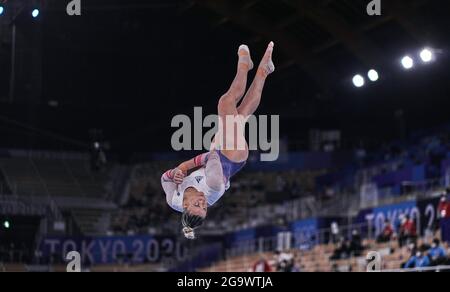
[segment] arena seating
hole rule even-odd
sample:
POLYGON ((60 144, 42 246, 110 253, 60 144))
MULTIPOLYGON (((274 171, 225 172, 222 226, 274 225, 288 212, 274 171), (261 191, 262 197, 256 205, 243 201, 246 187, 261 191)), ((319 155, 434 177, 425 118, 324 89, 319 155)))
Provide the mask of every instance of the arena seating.
MULTIPOLYGON (((83 235, 100 235, 141 234, 156 233, 168 235, 180 235, 180 216, 166 205, 164 193, 160 185, 160 176, 164 171, 177 165, 180 161, 156 161, 134 165, 131 177, 128 182, 128 197, 124 197, 124 204, 105 211, 100 207, 92 206, 88 209, 81 206, 92 199, 105 199, 107 194, 105 187, 108 180, 108 171, 97 173, 91 172, 88 159, 68 159, 40 157, 0 157, 0 168, 4 175, 0 177, 0 181, 10 186, 11 192, 20 196, 57 197, 76 200, 80 206, 67 208, 83 235)), ((343 182, 353 184, 353 189, 358 189, 361 182, 386 173, 400 170, 411 161, 411 154, 385 157, 382 151, 371 153, 371 162, 357 165, 350 161, 352 171, 347 173, 342 168, 300 171, 291 169, 262 171, 249 168, 234 177, 229 191, 211 210, 205 223, 198 231, 198 236, 223 234, 237 230, 269 224, 320 216, 316 214, 308 215, 303 211, 296 213, 294 217, 288 219, 282 216, 288 213, 290 203, 296 200, 314 199, 314 204, 323 214, 339 216, 350 213, 348 203, 339 191, 330 196, 325 192, 320 179, 330 174, 331 182, 327 187, 339 189, 339 185, 343 182), (333 209, 327 208, 321 202, 327 202, 333 209), (347 176, 333 175, 342 171, 347 176), (340 199, 342 204, 336 204, 340 199)), ((308 251, 290 251, 296 255, 298 269, 305 271, 363 271, 365 266, 364 257, 333 261, 328 260, 335 247, 331 245, 319 245, 308 251)), ((398 249, 395 242, 391 244, 378 244, 368 241, 366 252, 374 249, 384 251, 384 269, 398 269, 401 263, 407 260, 408 252, 403 249, 398 249)), ((404 148, 417 154, 416 159, 420 162, 433 159, 431 144, 444 145, 446 156, 440 155, 434 164, 448 158, 448 139, 444 137, 439 144, 432 138, 420 139, 417 145, 404 148)), ((253 254, 242 257, 232 258, 214 265, 206 270, 221 271, 248 271, 259 258, 261 254, 253 254)), ((426 175, 434 175, 433 166, 426 167, 426 175)), ((358 191, 348 194, 354 198, 359 198, 358 191)), ((273 258, 271 252, 263 255, 269 259, 273 258)), ((359 211, 360 207, 357 203, 354 211, 359 211)), ((399 195, 394 198, 402 199, 399 195)))
MULTIPOLYGON (((291 250, 290 252, 295 256, 295 264, 301 272, 366 272, 366 263, 365 256, 371 251, 378 251, 382 256, 382 270, 396 270, 400 269, 402 264, 408 260, 410 253, 406 247, 400 248, 396 240, 388 243, 383 243, 379 244, 372 240, 366 240, 364 243, 365 249, 363 253, 364 256, 354 258, 337 260, 329 260, 335 248, 334 244, 318 245, 308 251, 291 250)), ((248 272, 252 271, 253 266, 261 257, 267 259, 271 265, 273 270, 276 270, 274 257, 274 253, 257 253, 228 259, 215 264, 211 267, 199 270, 202 272, 248 272)), ((448 254, 450 255, 450 249, 448 254)))
MULTIPOLYGON (((324 170, 299 172, 294 171, 274 172, 246 172, 238 174, 233 180, 231 187, 226 196, 219 202, 220 207, 214 209, 208 216, 207 229, 209 223, 214 230, 218 225, 224 228, 231 226, 239 226, 255 220, 254 216, 250 215, 249 211, 257 206, 280 203, 309 195, 314 192, 315 178, 325 172, 324 170), (227 214, 233 214, 232 218, 227 214)), ((130 193, 127 203, 114 214, 111 230, 116 233, 132 233, 147 232, 149 227, 170 225, 179 226, 179 217, 167 205, 165 201, 165 195, 160 185, 160 176, 166 170, 175 166, 178 162, 170 161, 165 162, 159 161, 136 165, 130 183, 130 193)), ((173 228, 166 228, 173 231, 173 228)))
POLYGON ((6 157, 0 157, 0 185, 7 185, 10 193, 21 200, 25 200, 31 204, 50 204, 51 210, 61 218, 63 209, 76 225, 78 231, 86 235, 104 234, 110 227, 110 210, 116 206, 110 200, 112 189, 107 186, 111 179, 110 175, 114 166, 107 166, 101 171, 91 171, 89 156, 83 153, 33 152, 23 152, 19 155, 10 155, 6 157))
MULTIPOLYGON (((351 200, 343 200, 340 205, 333 208, 332 204, 343 195, 353 195, 354 201, 359 199, 359 192, 362 184, 379 180, 379 176, 403 177, 396 172, 404 172, 409 168, 413 169, 417 165, 421 166, 422 173, 411 177, 413 181, 406 182, 423 192, 441 185, 442 173, 437 167, 443 160, 450 156, 450 142, 448 133, 437 130, 435 135, 416 135, 405 141, 393 141, 377 150, 366 152, 365 158, 356 158, 332 169, 296 171, 291 169, 281 170, 246 170, 234 177, 230 189, 227 193, 209 214, 204 230, 208 228, 226 230, 230 226, 241 227, 245 225, 253 226, 278 219, 271 217, 256 216, 251 211, 256 207, 282 205, 301 198, 315 198, 314 206, 320 206, 325 203, 330 207, 326 209, 344 212, 353 206, 344 204, 351 200)), ((178 217, 165 203, 159 179, 161 174, 166 170, 174 167, 179 161, 154 161, 136 165, 131 180, 129 201, 114 214, 111 230, 117 233, 132 233, 146 232, 149 227, 173 226, 167 230, 177 230, 178 217)), ((410 188, 402 189, 404 178, 379 187, 380 200, 397 197, 415 190, 410 188)), ((303 212, 297 215, 301 217, 317 215, 303 212)))
POLYGON ((107 174, 109 172, 95 173, 89 170, 89 160, 82 160, 72 159, 68 161, 62 159, 46 158, 27 158, 16 157, 12 158, 0 158, 0 169, 2 169, 10 184, 12 189, 20 196, 42 196, 65 197, 102 197, 106 195, 105 185, 108 179, 107 174))

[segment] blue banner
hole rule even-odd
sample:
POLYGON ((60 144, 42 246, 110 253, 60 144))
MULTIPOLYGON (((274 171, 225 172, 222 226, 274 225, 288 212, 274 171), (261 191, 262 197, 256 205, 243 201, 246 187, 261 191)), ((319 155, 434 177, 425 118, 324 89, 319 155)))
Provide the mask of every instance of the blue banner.
POLYGON ((389 186, 398 185, 405 181, 422 181, 426 179, 425 174, 425 165, 420 165, 416 166, 407 167, 397 171, 384 174, 373 177, 373 182, 377 184, 381 188, 389 186))
POLYGON ((392 224, 397 232, 400 225, 400 215, 408 215, 416 222, 417 232, 423 235, 426 230, 434 230, 437 226, 437 209, 439 202, 439 198, 433 198, 429 199, 416 201, 408 201, 403 203, 377 207, 379 208, 361 210, 353 222, 356 224, 367 223, 375 228, 375 235, 378 235, 383 229, 385 220, 388 219, 392 224))
POLYGON ((316 244, 318 239, 317 235, 318 229, 318 219, 314 218, 312 219, 308 219, 296 221, 291 224, 291 229, 293 234, 294 240, 294 247, 303 249, 305 248, 309 248, 316 244))
POLYGON ((254 228, 249 228, 251 229, 246 229, 238 231, 231 233, 226 236, 226 248, 230 248, 238 246, 242 243, 248 243, 254 241, 256 238, 256 229, 254 228))
POLYGON ((420 230, 422 235, 427 230, 434 230, 438 228, 438 206, 440 201, 439 197, 430 199, 422 200, 417 203, 417 206, 419 210, 420 218, 419 223, 418 230, 420 230))
POLYGON ((42 240, 40 246, 40 250, 44 258, 48 258, 52 257, 64 261, 67 254, 72 251, 80 252, 82 263, 86 265, 93 264, 108 264, 121 262, 136 263, 156 263, 160 261, 164 258, 172 258, 180 262, 185 259, 187 251, 182 245, 173 238, 167 237, 157 237, 145 235, 143 236, 123 236, 101 237, 80 237, 76 238, 62 237, 49 237, 42 240))
POLYGON ((448 158, 442 162, 441 169, 441 174, 444 178, 445 177, 448 175, 447 171, 450 170, 450 155, 450 151, 447 155, 449 156, 449 158, 448 158))
MULTIPOLYGON (((385 219, 388 219, 393 225, 397 232, 400 225, 400 215, 409 215, 413 219, 417 220, 417 222, 420 222, 420 213, 417 207, 416 201, 407 201, 407 202, 374 208, 372 212, 366 212, 365 219, 367 223, 372 224, 375 228, 375 234, 377 235, 381 233, 384 226, 385 219)), ((420 228, 417 229, 420 230, 420 228)))

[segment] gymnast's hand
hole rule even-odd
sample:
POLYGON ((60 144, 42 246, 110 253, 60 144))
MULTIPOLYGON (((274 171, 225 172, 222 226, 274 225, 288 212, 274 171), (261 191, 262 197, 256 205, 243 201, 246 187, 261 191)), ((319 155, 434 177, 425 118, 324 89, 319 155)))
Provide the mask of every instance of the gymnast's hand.
POLYGON ((181 184, 183 181, 185 177, 185 175, 183 171, 181 169, 177 168, 173 170, 173 179, 174 183, 179 184, 181 184))

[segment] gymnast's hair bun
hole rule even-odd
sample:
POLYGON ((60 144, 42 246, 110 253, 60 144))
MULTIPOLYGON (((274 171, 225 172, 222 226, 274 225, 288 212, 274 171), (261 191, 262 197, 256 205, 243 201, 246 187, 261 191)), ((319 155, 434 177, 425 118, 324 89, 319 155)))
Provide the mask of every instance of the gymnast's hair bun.
POLYGON ((182 231, 183 231, 184 235, 186 238, 191 240, 195 239, 195 234, 194 229, 193 229, 189 227, 184 227, 182 231))

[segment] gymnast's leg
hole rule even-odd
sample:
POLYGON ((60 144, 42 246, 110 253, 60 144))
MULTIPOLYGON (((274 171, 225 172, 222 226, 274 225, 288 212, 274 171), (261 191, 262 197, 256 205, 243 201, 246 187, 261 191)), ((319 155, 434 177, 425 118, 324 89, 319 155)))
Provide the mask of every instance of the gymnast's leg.
POLYGON ((238 113, 246 118, 254 113, 257 109, 260 103, 263 89, 265 84, 266 79, 269 75, 275 71, 275 67, 272 60, 272 55, 274 47, 274 43, 272 41, 268 46, 264 56, 258 68, 255 78, 247 92, 242 102, 238 108, 238 113))
POLYGON ((219 132, 216 136, 213 143, 212 149, 221 150, 224 155, 231 159, 232 157, 227 156, 228 149, 235 150, 239 147, 235 146, 240 143, 236 140, 241 136, 237 134, 236 125, 227 125, 227 120, 238 117, 237 104, 241 99, 244 96, 247 84, 247 77, 248 73, 253 67, 253 63, 250 56, 250 52, 248 47, 244 45, 239 47, 238 54, 239 58, 237 72, 235 77, 229 89, 220 99, 218 104, 219 124, 219 132))

